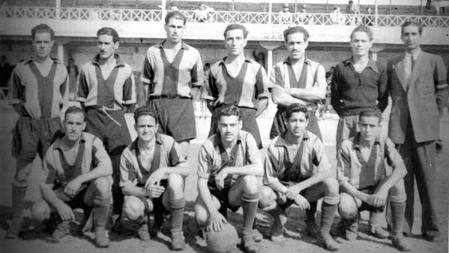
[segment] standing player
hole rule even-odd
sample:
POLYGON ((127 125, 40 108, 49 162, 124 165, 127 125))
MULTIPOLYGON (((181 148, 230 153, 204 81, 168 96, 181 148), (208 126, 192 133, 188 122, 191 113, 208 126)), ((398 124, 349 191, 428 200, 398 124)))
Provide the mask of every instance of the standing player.
MULTIPOLYGON (((270 78, 271 82, 283 88, 288 94, 297 99, 299 103, 306 105, 310 112, 309 122, 306 128, 321 139, 321 133, 315 113, 318 107, 318 102, 326 98, 326 90, 327 84, 325 76, 325 70, 322 65, 306 58, 305 51, 308 45, 309 34, 307 30, 300 26, 287 28, 284 32, 284 44, 287 49, 289 54, 288 58, 283 61, 276 64, 273 68, 270 78)), ((286 123, 285 115, 286 107, 290 105, 289 101, 284 101, 275 97, 277 93, 273 93, 273 100, 277 102, 278 107, 270 133, 270 139, 283 134, 286 130, 286 123)))
POLYGON ((256 62, 245 57, 244 53, 244 49, 247 43, 248 30, 240 24, 232 24, 227 26, 224 32, 225 46, 227 56, 213 65, 210 71, 208 84, 201 97, 209 101, 208 106, 212 113, 211 125, 209 135, 215 134, 217 131, 218 113, 217 109, 224 105, 232 104, 239 107, 242 119, 242 129, 251 133, 254 137, 259 148, 263 148, 259 130, 256 119, 266 108, 268 101, 268 92, 267 87, 269 82, 264 69, 261 65, 256 62))
POLYGON ((358 114, 363 110, 377 108, 383 111, 386 107, 388 103, 386 67, 370 58, 369 51, 372 46, 373 40, 373 34, 369 27, 361 25, 352 30, 350 44, 352 51, 352 57, 336 65, 332 81, 331 92, 331 104, 340 117, 337 128, 336 143, 337 153, 343 140, 354 136, 359 131, 358 126, 358 114))
POLYGON ((123 201, 123 197, 119 186, 120 176, 120 157, 123 150, 131 141, 130 134, 124 116, 125 111, 129 109, 135 104, 136 98, 134 78, 131 67, 122 60, 116 52, 119 46, 119 37, 117 32, 113 28, 107 27, 103 27, 97 31, 97 45, 98 53, 91 62, 89 62, 83 66, 80 73, 77 99, 86 110, 86 120, 87 124, 86 131, 95 135, 102 140, 111 159, 113 167, 113 197, 114 201, 113 214, 120 214, 123 201))
POLYGON ((259 197, 259 182, 257 177, 263 175, 263 165, 258 148, 253 136, 247 132, 242 130, 242 119, 240 111, 238 107, 234 105, 223 105, 215 111, 218 120, 217 133, 211 136, 200 148, 198 171, 198 189, 199 195, 196 201, 195 208, 195 216, 196 220, 200 226, 205 227, 209 230, 220 231, 223 223, 226 223, 226 213, 228 208, 235 212, 241 205, 243 208, 243 222, 242 241, 241 245, 244 252, 260 252, 259 248, 254 242, 252 229, 257 209, 259 197))
POLYGON ((297 204, 300 210, 306 210, 306 221, 308 235, 316 236, 326 250, 337 251, 339 247, 330 234, 330 230, 339 201, 338 190, 338 182, 334 177, 326 157, 323 143, 316 135, 306 129, 309 117, 309 113, 306 107, 298 104, 291 104, 285 111, 286 126, 287 131, 273 140, 268 148, 265 166, 264 185, 262 188, 260 206, 272 214, 275 221, 271 231, 271 240, 276 241, 283 240, 283 232, 286 221, 285 210, 293 203, 297 204), (317 207, 317 201, 323 197, 321 216, 321 225, 318 229, 315 220, 315 214, 317 207))
POLYGON ((203 84, 204 80, 203 65, 198 51, 192 47, 183 42, 182 38, 187 18, 178 11, 174 11, 167 14, 165 18, 165 29, 167 37, 164 41, 149 48, 147 51, 143 68, 142 80, 148 95, 148 105, 156 114, 160 132, 172 136, 181 146, 184 152, 188 149, 189 140, 196 138, 196 129, 194 111, 192 99, 199 94, 199 89, 203 84))
POLYGON ((102 141, 98 138, 91 134, 83 132, 86 126, 85 113, 82 108, 71 106, 65 113, 64 126, 65 134, 55 140, 46 153, 43 166, 45 182, 40 183, 42 199, 35 202, 32 208, 32 217, 39 221, 50 219, 52 211, 57 213, 58 224, 52 234, 53 240, 58 241, 70 232, 70 223, 76 220, 72 208, 83 208, 85 217, 91 212, 92 220, 95 231, 95 242, 98 247, 108 247, 110 242, 105 228, 109 217, 109 209, 111 202, 112 167, 110 159, 104 148, 102 141))
POLYGON ((342 220, 339 227, 347 240, 354 240, 357 236, 359 211, 370 210, 370 232, 375 236, 381 238, 388 238, 390 234, 382 229, 376 217, 380 216, 388 200, 391 204, 392 216, 392 232, 391 239, 394 246, 401 251, 406 251, 410 250, 402 234, 402 229, 404 217, 406 196, 403 179, 407 172, 402 159, 396 150, 392 141, 388 138, 382 138, 380 134, 382 115, 378 109, 369 111, 362 111, 359 115, 359 126, 360 132, 350 139, 343 141, 338 156, 338 176, 341 192, 340 196, 339 211, 342 220))
POLYGON ((389 136, 396 145, 404 160, 408 173, 404 180, 407 194, 406 219, 409 227, 403 230, 409 234, 413 226, 414 212, 414 179, 416 179, 422 207, 422 233, 425 238, 431 241, 437 240, 439 235, 435 190, 435 141, 438 137, 439 131, 439 110, 443 107, 448 98, 448 84, 445 64, 440 56, 423 52, 420 47, 423 30, 422 24, 414 22, 406 22, 401 27, 401 38, 405 46, 405 54, 392 60, 388 65, 388 71, 390 90, 393 102, 389 124, 389 136))
POLYGON ((48 147, 50 146, 55 133, 61 129, 61 110, 68 105, 68 76, 66 67, 59 61, 50 57, 51 52, 54 41, 54 31, 47 24, 39 24, 31 30, 34 58, 18 63, 12 73, 10 80, 10 92, 11 104, 20 116, 13 131, 13 154, 16 158, 16 173, 12 185, 12 222, 6 234, 6 238, 12 239, 17 237, 21 229, 22 223, 22 212, 24 208, 28 177, 32 168, 32 163, 37 153, 43 158, 48 147))
MULTIPOLYGON (((184 194, 184 178, 188 176, 191 171, 185 159, 181 154, 179 145, 172 137, 162 134, 157 133, 159 127, 157 123, 156 116, 148 107, 140 107, 134 112, 135 128, 138 136, 136 140, 125 149, 122 155, 121 162, 121 176, 120 185, 125 197, 122 219, 127 219, 139 225, 137 233, 140 239, 145 241, 149 239, 148 222, 148 214, 155 209, 160 209, 169 210, 171 217, 170 224, 171 240, 172 238, 171 247, 174 250, 182 250, 185 246, 182 230, 185 203, 184 194)), ((155 217, 156 226, 152 227, 157 230, 163 221, 163 216, 155 217)), ((152 233, 157 233, 153 229, 152 233)))

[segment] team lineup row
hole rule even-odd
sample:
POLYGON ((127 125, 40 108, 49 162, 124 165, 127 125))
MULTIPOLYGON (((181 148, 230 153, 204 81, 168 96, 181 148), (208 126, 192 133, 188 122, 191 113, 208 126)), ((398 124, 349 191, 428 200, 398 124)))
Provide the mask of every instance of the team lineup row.
POLYGON ((235 210, 242 206, 244 216, 241 247, 246 252, 259 252, 257 231, 252 228, 258 207, 273 215, 275 221, 270 235, 273 241, 282 240, 286 208, 293 203, 306 212, 307 231, 329 250, 338 250, 338 245, 329 233, 337 207, 342 220, 337 228, 347 240, 355 239, 357 235, 358 210, 370 210, 370 231, 376 236, 384 238, 390 235, 379 226, 379 220, 388 198, 391 209, 390 225, 393 245, 400 250, 410 250, 402 233, 409 234, 413 220, 413 178, 416 173, 423 206, 423 237, 435 241, 439 235, 433 195, 435 141, 438 137, 439 110, 447 100, 446 68, 441 57, 420 51, 422 25, 411 22, 405 23, 400 30, 406 53, 384 66, 368 57, 373 38, 371 30, 363 25, 355 28, 350 37, 352 57, 338 64, 332 77, 331 102, 340 117, 337 133, 337 173, 333 173, 326 158, 315 113, 317 102, 325 97, 327 83, 323 66, 305 57, 309 34, 303 27, 291 27, 284 31, 285 46, 289 52, 288 59, 275 65, 269 78, 262 66, 243 55, 248 32, 244 26, 237 24, 228 25, 224 32, 226 57, 211 66, 210 73, 204 74, 199 52, 182 41, 186 18, 176 10, 166 15, 165 24, 168 39, 147 49, 142 78, 148 100, 146 106, 134 110, 136 90, 131 69, 116 52, 119 46, 119 36, 113 28, 101 28, 97 33, 98 54, 81 69, 75 100, 80 107, 69 106, 67 69, 59 62, 49 57, 53 43, 54 31, 44 23, 32 29, 33 58, 17 65, 10 78, 11 103, 20 115, 13 132, 13 151, 17 161, 12 193, 13 203, 13 218, 6 236, 15 239, 21 230, 24 199, 32 162, 37 153, 42 157, 46 180, 40 184, 43 199, 36 202, 32 209, 33 217, 39 220, 54 218, 59 221, 52 235, 56 240, 67 234, 70 221, 74 218, 72 208, 84 207, 86 220, 92 220, 97 246, 106 247, 110 244, 106 228, 112 204, 112 214, 120 216, 116 224, 134 223, 140 239, 148 240, 151 232, 159 230, 165 212, 170 213, 171 249, 182 250, 185 246, 182 230, 184 207, 184 178, 192 173, 185 156, 190 141, 196 137, 192 97, 199 96, 207 101, 212 114, 209 139, 201 146, 197 169, 199 195, 195 205, 195 217, 199 227, 205 227, 206 238, 214 238, 211 234, 223 231, 229 232, 207 241, 212 252, 228 246, 221 236, 232 236, 226 220, 226 209, 235 210), (261 139, 256 119, 266 107, 270 95, 278 107, 273 123, 266 157, 260 157, 261 139), (393 100, 388 139, 379 135, 381 112, 387 107, 389 94, 393 100), (135 127, 138 137, 132 143, 124 116, 125 111, 134 111, 135 127), (315 223, 316 201, 323 197, 320 227, 315 223), (148 215, 153 212, 156 222, 148 229, 148 215))

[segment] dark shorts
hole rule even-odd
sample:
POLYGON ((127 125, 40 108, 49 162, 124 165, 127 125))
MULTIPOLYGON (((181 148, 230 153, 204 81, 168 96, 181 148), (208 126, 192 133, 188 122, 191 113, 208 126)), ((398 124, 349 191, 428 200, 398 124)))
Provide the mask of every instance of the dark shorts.
MULTIPOLYGON (((312 186, 300 192, 300 194, 310 202, 315 202, 319 199, 325 195, 317 195, 317 193, 319 194, 316 190, 315 188, 318 188, 312 186)), ((285 201, 278 201, 278 205, 281 209, 285 210, 293 204, 295 203, 294 200, 290 199, 288 199, 284 202, 285 201)))
MULTIPOLYGON (((367 203, 362 201, 362 203, 360 207, 358 208, 359 212, 362 211, 368 211, 378 213, 380 213, 384 211, 384 207, 375 207, 367 203)), ((373 186, 371 186, 358 190, 360 191, 367 194, 374 194, 377 188, 377 185, 373 186)))
POLYGON ((62 126, 61 121, 59 117, 48 119, 35 119, 28 117, 20 117, 17 121, 13 131, 12 129, 13 139, 12 151, 14 157, 28 157, 33 161, 37 153, 42 159, 47 149, 57 137, 56 134, 61 132, 62 126))
MULTIPOLYGON (((256 141, 258 148, 261 149, 263 148, 260 133, 257 122, 256 111, 257 113, 256 109, 250 108, 239 107, 242 119, 242 130, 246 131, 252 134, 256 141)), ((216 133, 217 132, 218 120, 217 110, 214 110, 213 114, 212 112, 211 125, 209 135, 210 136, 216 133)))
MULTIPOLYGON (((151 200, 153 204, 153 211, 151 212, 158 213, 169 214, 170 212, 163 204, 163 195, 167 193, 167 191, 165 191, 159 198, 155 198, 151 200)), ((163 186, 166 190, 168 185, 168 180, 166 179, 164 179, 160 181, 160 186, 163 186)), ((148 209, 146 197, 137 197, 144 203, 146 211, 148 209)), ((138 184, 137 187, 144 187, 144 184, 138 184)))
POLYGON ((150 98, 147 105, 155 112, 158 118, 159 127, 159 131, 164 134, 171 136, 178 142, 189 141, 196 138, 196 127, 194 111, 192 100, 189 98, 174 97, 176 98, 150 98))
POLYGON ((229 192, 231 188, 231 185, 225 185, 225 187, 221 190, 218 189, 215 185, 211 185, 211 183, 209 183, 209 189, 211 194, 216 197, 220 204, 220 209, 218 210, 222 213, 223 213, 227 210, 225 209, 229 209, 233 212, 236 212, 239 208, 241 206, 232 206, 229 202, 229 192))
MULTIPOLYGON (((272 126, 270 132, 270 139, 274 139, 277 136, 281 135, 287 131, 287 128, 285 124, 286 120, 286 108, 284 107, 278 107, 278 109, 274 117, 272 126)), ((318 120, 315 114, 315 110, 310 112, 309 121, 306 129, 311 132, 317 136, 322 140, 322 137, 318 122, 318 120)))
POLYGON ((61 133, 61 122, 59 117, 50 119, 35 119, 28 117, 20 117, 17 121, 12 133, 12 155, 17 158, 16 165, 16 172, 13 183, 16 185, 21 185, 26 186, 29 174, 31 173, 32 166, 26 166, 32 163, 38 153, 41 159, 45 156, 45 153, 52 143, 61 133))
POLYGON ((124 111, 120 110, 112 111, 107 110, 105 111, 90 107, 92 108, 87 108, 86 117, 86 131, 96 136, 102 140, 105 147, 109 155, 120 155, 125 147, 131 143, 131 139, 129 131, 124 115, 124 111))

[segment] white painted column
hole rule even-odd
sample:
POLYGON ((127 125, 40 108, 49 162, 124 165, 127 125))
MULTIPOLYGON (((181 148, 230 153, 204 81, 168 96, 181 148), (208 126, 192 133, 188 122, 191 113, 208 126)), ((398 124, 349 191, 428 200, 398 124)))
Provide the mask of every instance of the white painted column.
POLYGON ((61 44, 57 44, 57 58, 64 64, 65 64, 64 57, 64 46, 61 42, 61 44))
POLYGON ((56 19, 60 19, 61 2, 61 0, 55 0, 56 2, 56 19))
POLYGON ((283 44, 279 41, 262 41, 258 43, 263 47, 263 48, 267 50, 266 65, 267 66, 266 68, 268 75, 269 73, 270 75, 273 64, 273 50, 277 48, 283 44))

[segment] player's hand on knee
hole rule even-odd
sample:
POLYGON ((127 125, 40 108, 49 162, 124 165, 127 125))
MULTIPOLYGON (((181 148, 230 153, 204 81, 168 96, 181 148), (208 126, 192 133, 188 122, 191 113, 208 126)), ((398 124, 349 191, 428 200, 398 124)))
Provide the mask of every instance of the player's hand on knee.
POLYGON ((379 192, 374 194, 373 195, 373 206, 377 207, 381 207, 386 205, 387 194, 381 193, 383 192, 379 192))
POLYGON ((156 184, 157 185, 153 185, 148 188, 147 191, 150 198, 158 198, 164 193, 165 189, 164 187, 156 184))
POLYGON ((301 189, 300 189, 296 186, 290 186, 292 187, 288 187, 288 189, 286 193, 285 193, 288 199, 292 199, 292 200, 300 193, 301 189))
POLYGON ((75 217, 73 211, 70 206, 63 202, 61 202, 56 208, 58 213, 62 220, 66 221, 70 221, 75 220, 75 217))
POLYGON ((67 184, 64 189, 64 192, 70 196, 75 196, 78 192, 80 188, 82 183, 75 178, 69 182, 67 184))
POLYGON ((310 204, 308 200, 301 195, 299 194, 297 194, 293 199, 295 203, 301 210, 305 210, 310 209, 310 204))
POLYGON ((215 181, 217 188, 221 190, 222 189, 224 188, 224 183, 225 179, 228 175, 228 174, 225 169, 222 169, 215 177, 215 181))
POLYGON ((209 218, 208 224, 206 228, 207 231, 221 231, 222 227, 224 223, 227 223, 227 221, 220 212, 216 211, 212 213, 210 213, 209 218))

